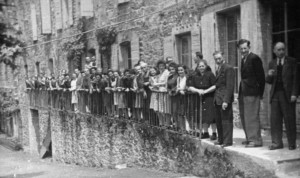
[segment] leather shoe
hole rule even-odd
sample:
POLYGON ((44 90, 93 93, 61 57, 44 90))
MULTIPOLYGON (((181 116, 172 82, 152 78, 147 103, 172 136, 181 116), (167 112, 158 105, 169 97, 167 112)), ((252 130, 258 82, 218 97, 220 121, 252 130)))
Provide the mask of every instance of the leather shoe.
POLYGON ((217 134, 215 133, 214 132, 210 138, 210 140, 216 140, 217 138, 217 134))
POLYGON ((283 145, 279 145, 273 144, 269 146, 269 150, 282 149, 283 147, 283 145))
POLYGON ((228 143, 226 144, 222 144, 221 146, 222 148, 230 146, 231 146, 233 145, 228 143))
POLYGON ((247 148, 251 148, 258 147, 262 147, 261 143, 260 145, 253 143, 255 142, 250 142, 246 145, 244 146, 247 148))
POLYGON ((218 142, 214 142, 214 145, 223 145, 223 142, 217 141, 218 142))
POLYGON ((245 140, 247 141, 243 141, 242 144, 243 145, 248 145, 249 143, 249 141, 245 140))
POLYGON ((205 139, 210 137, 208 132, 205 132, 201 134, 201 139, 205 139))
POLYGON ((296 146, 294 145, 290 146, 289 145, 289 150, 295 150, 296 148, 296 146))

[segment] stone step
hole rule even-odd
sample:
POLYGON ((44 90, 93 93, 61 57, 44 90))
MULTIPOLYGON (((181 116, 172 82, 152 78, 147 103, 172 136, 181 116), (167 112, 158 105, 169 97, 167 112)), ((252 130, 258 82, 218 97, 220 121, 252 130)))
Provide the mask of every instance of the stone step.
MULTIPOLYGON (((276 171, 278 175, 278 177, 282 177, 280 176, 283 175, 283 178, 286 174, 287 176, 292 175, 290 176, 298 175, 299 177, 300 173, 300 158, 297 158, 293 159, 286 159, 288 160, 278 162, 278 170, 276 171)), ((299 153, 300 155, 300 152, 299 153)))
POLYGON ((284 145, 284 149, 273 150, 269 150, 268 146, 271 144, 271 140, 270 135, 266 132, 262 132, 263 140, 263 146, 254 148, 244 148, 246 147, 240 143, 245 140, 245 135, 242 129, 234 129, 233 141, 233 145, 225 148, 221 148, 213 144, 213 142, 208 139, 202 139, 202 145, 206 145, 210 147, 214 147, 221 150, 221 152, 226 151, 231 161, 234 165, 242 170, 246 170, 250 174, 255 171, 262 172, 267 172, 272 173, 281 178, 294 177, 299 177, 300 165, 300 140, 298 139, 296 143, 298 144, 295 150, 288 150, 287 138, 283 138, 284 145))

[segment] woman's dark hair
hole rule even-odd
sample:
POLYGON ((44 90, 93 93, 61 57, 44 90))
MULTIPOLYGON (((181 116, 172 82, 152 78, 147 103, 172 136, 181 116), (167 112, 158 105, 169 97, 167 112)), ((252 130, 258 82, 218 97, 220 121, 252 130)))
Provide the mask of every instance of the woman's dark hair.
POLYGON ((175 62, 171 62, 168 67, 168 71, 170 68, 171 67, 173 67, 177 73, 177 64, 175 62))
POLYGON ((137 72, 133 69, 128 70, 130 71, 130 74, 135 75, 136 73, 137 72))
POLYGON ((124 73, 129 72, 130 74, 130 69, 125 69, 123 73, 126 74, 124 73))
POLYGON ((177 64, 177 70, 178 72, 178 68, 181 67, 184 69, 185 74, 187 74, 187 69, 188 69, 186 65, 179 64, 178 66, 177 64))
POLYGON ((113 74, 114 71, 110 69, 108 69, 107 73, 108 75, 111 71, 113 74))
POLYGON ((158 60, 156 65, 158 69, 159 67, 159 65, 162 64, 165 66, 166 69, 166 62, 163 60, 158 60))
POLYGON ((114 70, 113 73, 117 72, 120 77, 121 73, 119 70, 118 70, 114 70))
MULTIPOLYGON (((153 66, 149 68, 151 69, 149 70, 154 69, 156 71, 156 75, 159 73, 158 68, 154 66, 153 66)), ((150 76, 152 76, 151 72, 150 71, 150 76)))

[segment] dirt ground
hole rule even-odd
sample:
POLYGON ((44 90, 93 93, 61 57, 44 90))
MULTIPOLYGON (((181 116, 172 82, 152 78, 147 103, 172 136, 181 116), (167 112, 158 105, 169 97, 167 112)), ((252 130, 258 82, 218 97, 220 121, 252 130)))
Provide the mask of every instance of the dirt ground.
POLYGON ((173 178, 184 177, 184 175, 164 172, 149 169, 137 168, 113 169, 92 168, 86 167, 81 167, 74 165, 72 165, 53 163, 50 158, 42 159, 33 156, 27 153, 20 151, 13 151, 6 148, 0 145, 0 178, 12 178, 16 177, 19 178, 53 178, 60 177, 73 178, 78 177, 82 178, 86 177, 97 178, 173 178))

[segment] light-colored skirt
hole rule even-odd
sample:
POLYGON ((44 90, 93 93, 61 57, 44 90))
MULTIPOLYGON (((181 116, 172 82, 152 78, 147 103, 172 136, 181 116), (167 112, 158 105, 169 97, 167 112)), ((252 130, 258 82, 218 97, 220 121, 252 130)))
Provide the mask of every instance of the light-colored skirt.
POLYGON ((78 102, 78 98, 77 91, 72 91, 71 102, 73 104, 77 104, 78 102))

